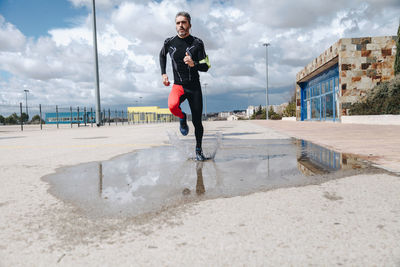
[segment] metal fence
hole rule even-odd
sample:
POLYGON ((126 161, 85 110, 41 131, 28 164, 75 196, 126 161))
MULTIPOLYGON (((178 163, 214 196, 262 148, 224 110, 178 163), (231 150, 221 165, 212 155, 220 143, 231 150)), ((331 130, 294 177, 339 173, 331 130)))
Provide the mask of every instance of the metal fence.
MULTIPOLYGON (((28 125, 31 130, 35 128, 42 130, 45 126, 46 128, 87 127, 93 127, 96 123, 95 108, 91 107, 69 107, 54 105, 36 105, 26 106, 21 103, 18 105, 0 104, 0 128, 3 126, 19 126, 22 132, 28 125)), ((112 126, 136 124, 173 122, 179 120, 171 114, 160 114, 152 112, 141 112, 129 113, 125 110, 106 108, 101 111, 100 117, 101 119, 100 125, 112 126)))

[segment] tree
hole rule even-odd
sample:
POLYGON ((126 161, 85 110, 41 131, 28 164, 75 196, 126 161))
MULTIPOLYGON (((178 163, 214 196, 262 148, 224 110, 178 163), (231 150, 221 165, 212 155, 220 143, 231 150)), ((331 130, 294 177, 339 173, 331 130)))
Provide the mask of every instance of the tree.
POLYGON ((41 116, 37 115, 34 115, 32 118, 31 123, 35 124, 39 124, 40 122, 41 120, 43 124, 44 122, 44 120, 39 117, 41 116))
POLYGON ((288 104, 283 112, 283 116, 288 117, 292 117, 296 116, 296 90, 294 90, 294 92, 288 104))
POLYGON ((256 115, 261 115, 262 113, 262 106, 260 105, 255 114, 256 115))
POLYGON ((396 52, 394 68, 395 75, 400 74, 400 22, 399 25, 397 33, 396 48, 396 52))
POLYGON ((261 104, 259 107, 255 109, 255 111, 251 117, 250 119, 260 119, 261 113, 262 115, 262 110, 263 110, 261 106, 261 104))
POLYGON ((23 122, 28 122, 29 118, 29 114, 28 116, 27 114, 23 112, 21 115, 21 118, 23 122))
POLYGON ((1 114, 0 116, 0 123, 4 124, 5 123, 5 119, 1 114))
POLYGON ((18 124, 19 120, 19 118, 17 114, 15 113, 14 113, 9 116, 5 118, 5 124, 18 124))
POLYGON ((296 116, 296 107, 295 102, 289 102, 289 103, 286 107, 283 113, 284 116, 287 117, 292 117, 296 116))
POLYGON ((270 106, 268 113, 269 118, 271 118, 271 116, 276 114, 276 112, 274 111, 272 106, 270 106))
POLYGON ((266 119, 266 109, 262 108, 261 107, 260 105, 261 111, 260 109, 260 114, 257 118, 257 119, 264 120, 266 119))
POLYGON ((282 118, 283 117, 274 111, 272 106, 270 106, 268 113, 268 115, 269 119, 274 120, 281 120, 282 118))

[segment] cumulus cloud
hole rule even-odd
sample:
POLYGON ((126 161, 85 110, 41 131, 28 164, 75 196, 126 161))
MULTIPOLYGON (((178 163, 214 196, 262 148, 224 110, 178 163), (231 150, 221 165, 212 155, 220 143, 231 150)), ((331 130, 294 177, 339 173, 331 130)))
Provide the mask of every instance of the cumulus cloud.
POLYGON ((5 52, 16 52, 20 51, 24 47, 26 40, 25 36, 13 25, 5 21, 4 16, 3 18, 0 14, 0 51, 5 52))
MULTIPOLYGON (((157 1, 121 0, 97 0, 97 25, 101 97, 103 105, 114 106, 125 104, 135 104, 140 98, 141 104, 166 106, 170 88, 161 84, 158 54, 165 38, 175 35, 174 17, 178 11, 187 10, 192 14, 192 34, 203 39, 212 67, 208 73, 201 73, 202 83, 207 83, 208 111, 245 108, 247 104, 265 104, 266 70, 264 42, 269 42, 268 53, 270 103, 278 104, 289 100, 294 88, 295 76, 298 71, 340 38, 396 34, 400 10, 400 2, 396 0, 340 0, 336 1, 302 0, 291 1, 255 0, 241 1, 237 0, 221 1, 210 0, 200 1, 170 0, 157 1)), ((0 70, 11 74, 11 79, 0 81, 0 101, 19 102, 24 84, 30 88, 31 103, 47 103, 63 105, 94 105, 94 76, 91 19, 91 0, 69 0, 76 7, 87 7, 88 16, 69 28, 51 29, 48 36, 32 39, 25 36, 13 25, 0 16, 0 70)), ((172 77, 169 58, 167 73, 172 77)))

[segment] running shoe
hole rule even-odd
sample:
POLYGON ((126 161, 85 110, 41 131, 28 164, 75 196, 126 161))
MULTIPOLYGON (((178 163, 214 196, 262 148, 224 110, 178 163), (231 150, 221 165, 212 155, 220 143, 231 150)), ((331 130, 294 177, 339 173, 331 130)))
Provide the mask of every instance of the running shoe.
POLYGON ((183 113, 184 117, 182 120, 180 117, 180 131, 183 136, 186 136, 189 132, 189 128, 187 124, 187 118, 186 113, 183 113))
POLYGON ((198 161, 202 161, 206 160, 206 158, 203 153, 201 148, 196 148, 196 160, 198 161))

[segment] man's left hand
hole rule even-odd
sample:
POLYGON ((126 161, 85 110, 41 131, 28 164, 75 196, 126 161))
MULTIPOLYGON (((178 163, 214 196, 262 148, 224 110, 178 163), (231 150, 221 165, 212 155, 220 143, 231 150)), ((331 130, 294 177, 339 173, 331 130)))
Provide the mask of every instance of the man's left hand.
POLYGON ((193 60, 192 59, 188 54, 186 51, 186 57, 185 55, 184 60, 185 64, 189 65, 190 67, 194 67, 194 65, 195 65, 193 60))

